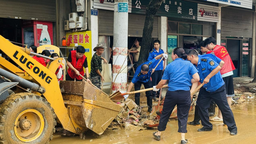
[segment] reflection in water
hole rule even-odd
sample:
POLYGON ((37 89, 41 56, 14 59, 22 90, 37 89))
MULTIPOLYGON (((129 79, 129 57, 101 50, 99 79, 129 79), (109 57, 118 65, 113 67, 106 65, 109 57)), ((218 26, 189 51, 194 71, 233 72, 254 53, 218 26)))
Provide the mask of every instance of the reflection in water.
MULTIPOLYGON (((197 132, 197 129, 201 128, 201 126, 188 126, 187 128, 188 132, 186 136, 190 144, 204 144, 208 143, 213 144, 232 144, 251 143, 255 143, 256 129, 256 125, 255 121, 256 115, 256 103, 255 99, 246 99, 245 103, 237 104, 232 106, 232 110, 234 114, 238 129, 238 135, 234 136, 230 136, 228 131, 227 126, 223 126, 222 122, 212 122, 213 126, 213 130, 209 132, 197 132)), ((78 137, 62 137, 58 135, 55 135, 53 140, 49 143, 54 144, 59 144, 63 143, 68 144, 83 144, 87 143, 94 144, 156 144, 172 144, 176 143, 176 144, 180 143, 180 135, 181 134, 177 133, 178 129, 177 120, 173 119, 167 124, 167 129, 162 135, 162 140, 159 142, 154 140, 152 134, 156 130, 154 129, 139 131, 125 131, 124 129, 118 130, 108 130, 101 136, 96 135, 92 132, 86 132, 86 140, 82 140, 78 137)), ((193 115, 190 115, 188 121, 193 121, 193 115)))

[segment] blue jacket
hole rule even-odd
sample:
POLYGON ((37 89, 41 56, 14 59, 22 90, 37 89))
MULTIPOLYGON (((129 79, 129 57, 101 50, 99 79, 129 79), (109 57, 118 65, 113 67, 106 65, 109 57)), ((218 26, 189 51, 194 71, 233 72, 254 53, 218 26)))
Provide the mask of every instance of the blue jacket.
MULTIPOLYGON (((218 66, 219 66, 217 62, 216 62, 212 59, 208 57, 203 57, 199 56, 198 62, 197 69, 199 73, 200 78, 200 82, 203 83, 204 79, 218 66)), ((208 83, 203 86, 208 92, 213 92, 217 90, 222 86, 225 84, 221 76, 220 72, 219 72, 211 78, 208 83)))
POLYGON ((132 80, 132 83, 141 82, 145 83, 149 81, 152 73, 152 71, 154 67, 153 67, 154 65, 157 61, 155 58, 150 61, 148 61, 142 64, 138 67, 137 67, 136 71, 132 80), (145 64, 148 64, 149 66, 149 70, 147 74, 143 75, 141 72, 141 66, 145 64))
MULTIPOLYGON (((152 60, 157 56, 164 53, 165 52, 161 49, 160 48, 158 53, 154 48, 149 54, 148 61, 152 60)), ((163 70, 163 59, 158 66, 155 70, 155 71, 159 70, 163 70)), ((160 60, 159 58, 157 61, 156 59, 156 63, 154 63, 153 67, 154 69, 160 60)))

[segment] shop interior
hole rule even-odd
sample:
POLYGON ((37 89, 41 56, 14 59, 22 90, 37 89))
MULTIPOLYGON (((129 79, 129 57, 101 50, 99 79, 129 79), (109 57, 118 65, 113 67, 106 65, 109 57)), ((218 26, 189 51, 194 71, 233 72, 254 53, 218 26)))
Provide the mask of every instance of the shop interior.
POLYGON ((231 57, 233 62, 236 69, 236 70, 232 71, 234 72, 234 77, 246 76, 250 76, 250 72, 251 70, 249 66, 250 66, 251 58, 251 48, 250 39, 230 38, 226 38, 228 39, 222 39, 221 45, 226 47, 231 57))
POLYGON ((23 20, 18 19, 14 19, 0 18, 0 35, 1 35, 7 39, 9 39, 11 41, 15 42, 22 43, 22 26, 23 20))

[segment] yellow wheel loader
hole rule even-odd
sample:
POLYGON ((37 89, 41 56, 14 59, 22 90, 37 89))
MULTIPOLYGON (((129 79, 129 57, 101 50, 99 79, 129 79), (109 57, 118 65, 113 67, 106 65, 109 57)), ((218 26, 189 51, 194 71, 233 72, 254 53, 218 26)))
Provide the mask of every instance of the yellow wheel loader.
POLYGON ((55 130, 56 121, 60 122, 65 130, 69 131, 76 134, 81 134, 89 129, 98 134, 101 135, 118 114, 122 107, 112 102, 109 96, 99 89, 85 81, 61 81, 59 84, 55 73, 59 66, 63 65, 63 58, 54 59, 30 52, 29 49, 15 45, 0 35, 0 119, 0 143, 9 144, 21 143, 32 144, 42 144, 49 143, 55 130), (50 61, 46 67, 42 65, 30 56, 29 54, 35 55, 50 59, 50 61))

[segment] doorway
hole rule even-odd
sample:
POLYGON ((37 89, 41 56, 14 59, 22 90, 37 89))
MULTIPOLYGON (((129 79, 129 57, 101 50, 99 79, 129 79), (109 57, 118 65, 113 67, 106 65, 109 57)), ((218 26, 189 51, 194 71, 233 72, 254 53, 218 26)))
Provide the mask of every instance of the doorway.
POLYGON ((238 40, 232 40, 228 39, 227 42, 227 47, 228 53, 229 53, 232 60, 236 69, 233 71, 234 75, 232 76, 236 77, 239 77, 240 75, 240 47, 241 43, 240 42, 242 41, 238 40))
POLYGON ((18 43, 22 43, 22 20, 18 19, 14 19, 0 18, 0 35, 1 35, 5 38, 11 41, 18 42, 18 43))

